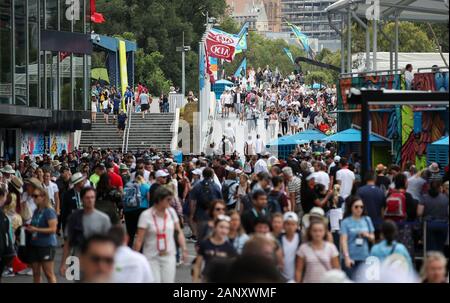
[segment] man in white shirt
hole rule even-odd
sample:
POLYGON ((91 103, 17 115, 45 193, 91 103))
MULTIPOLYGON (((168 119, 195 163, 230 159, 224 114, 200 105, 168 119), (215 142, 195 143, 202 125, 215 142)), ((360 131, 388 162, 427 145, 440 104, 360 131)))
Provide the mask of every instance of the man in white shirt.
POLYGON ((257 134, 257 138, 255 142, 255 151, 257 155, 261 155, 263 153, 264 147, 264 143, 262 139, 261 139, 259 134, 257 134))
POLYGON ((230 121, 225 128, 224 130, 224 134, 234 145, 235 141, 235 133, 233 128, 232 127, 230 121))
POLYGON ((343 158, 342 157, 340 162, 341 166, 341 169, 337 171, 336 175, 336 179, 337 183, 341 185, 340 195, 344 200, 349 196, 350 196, 354 181, 355 181, 355 177, 354 173, 350 170, 349 171, 348 166, 347 159, 343 158))
POLYGON ((269 173, 267 163, 268 158, 268 154, 265 154, 263 157, 258 159, 254 166, 254 173, 257 174, 260 172, 264 172, 269 173))
POLYGON ((326 166, 325 164, 321 162, 317 162, 315 169, 316 169, 314 176, 315 182, 321 184, 325 186, 325 190, 327 190, 329 189, 330 181, 329 175, 325 172, 326 168, 326 166))
POLYGON ((405 73, 404 71, 406 86, 407 91, 412 89, 412 83, 414 79, 414 75, 412 71, 413 69, 413 68, 411 64, 407 64, 405 68, 405 73))
POLYGON ((255 145, 252 139, 252 135, 248 136, 248 140, 245 142, 244 149, 244 154, 247 156, 251 156, 255 155, 255 145))
POLYGON ((117 247, 115 258, 113 275, 111 279, 113 283, 154 283, 154 278, 149 263, 145 256, 133 250, 127 246, 128 240, 127 235, 122 226, 115 226, 109 231, 109 235, 114 241, 117 247))

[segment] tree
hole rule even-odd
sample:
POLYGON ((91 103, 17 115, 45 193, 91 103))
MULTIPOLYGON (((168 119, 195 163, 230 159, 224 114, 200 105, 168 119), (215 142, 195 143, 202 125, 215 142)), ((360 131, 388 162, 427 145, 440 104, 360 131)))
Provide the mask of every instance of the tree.
POLYGON ((306 84, 310 84, 311 85, 315 83, 323 84, 327 84, 329 85, 333 83, 333 79, 330 75, 330 74, 324 71, 311 71, 306 75, 305 80, 306 84))
MULTIPOLYGON (((403 21, 404 22, 399 22, 399 52, 435 52, 435 47, 433 42, 422 27, 415 23, 403 21)), ((379 51, 388 52, 390 48, 390 41, 388 40, 394 41, 395 37, 395 22, 388 22, 382 25, 382 30, 389 38, 389 40, 384 37, 379 30, 377 37, 377 50, 379 51)), ((365 52, 365 30, 355 22, 352 27, 352 53, 365 52)), ((371 23, 369 23, 369 30, 371 37, 373 32, 371 23)), ((371 39, 371 45, 372 43, 372 37, 371 39)))

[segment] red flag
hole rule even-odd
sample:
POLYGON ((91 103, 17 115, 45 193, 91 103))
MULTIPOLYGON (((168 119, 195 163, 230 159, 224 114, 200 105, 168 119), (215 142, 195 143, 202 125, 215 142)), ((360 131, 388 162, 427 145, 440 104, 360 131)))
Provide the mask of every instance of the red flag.
POLYGON ((209 57, 208 49, 205 43, 205 53, 206 67, 206 71, 209 76, 211 85, 212 84, 216 83, 215 82, 214 74, 211 69, 211 66, 209 58, 209 57))
POLYGON ((207 34, 206 43, 207 54, 212 57, 225 60, 231 62, 234 58, 236 46, 238 42, 238 39, 232 35, 215 29, 211 29, 207 34))
POLYGON ((95 23, 101 23, 105 22, 104 16, 100 13, 97 13, 96 8, 96 0, 90 0, 91 16, 91 21, 95 23))

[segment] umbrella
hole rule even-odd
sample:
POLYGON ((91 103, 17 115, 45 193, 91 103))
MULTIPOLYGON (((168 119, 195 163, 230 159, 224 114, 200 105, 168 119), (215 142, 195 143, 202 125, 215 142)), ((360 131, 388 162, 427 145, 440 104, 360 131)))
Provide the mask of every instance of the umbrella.
MULTIPOLYGON (((361 131, 357 129, 350 128, 350 129, 345 130, 328 137, 325 139, 326 141, 341 142, 361 142, 362 138, 361 133, 361 131)), ((373 133, 371 134, 370 135, 370 142, 385 142, 387 141, 379 136, 379 135, 373 133)))
POLYGON ((327 136, 323 133, 319 131, 315 130, 306 130, 302 132, 300 132, 292 136, 295 140, 304 140, 309 142, 310 141, 319 141, 324 140, 327 136))
POLYGON ((447 136, 448 137, 444 137, 439 140, 432 143, 432 145, 436 145, 447 146, 449 145, 449 137, 447 136))

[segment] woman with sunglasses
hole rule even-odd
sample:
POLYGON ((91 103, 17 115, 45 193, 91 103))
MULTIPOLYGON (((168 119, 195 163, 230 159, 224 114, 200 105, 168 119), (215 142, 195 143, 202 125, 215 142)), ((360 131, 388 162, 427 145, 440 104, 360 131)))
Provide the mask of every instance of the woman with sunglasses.
POLYGON ((139 218, 138 225, 138 229, 134 245, 134 250, 139 252, 143 246, 143 253, 148 259, 156 283, 174 283, 176 271, 176 254, 175 231, 177 231, 178 237, 178 242, 182 251, 183 261, 187 260, 187 252, 184 234, 180 226, 178 217, 174 209, 169 206, 174 197, 173 193, 167 189, 161 186, 155 192, 155 204, 150 208, 142 212, 139 218))
POLYGON ((344 268, 348 276, 352 279, 357 267, 369 257, 369 243, 373 243, 375 239, 374 231, 374 227, 370 217, 365 215, 364 204, 360 197, 356 196, 350 196, 346 202, 346 209, 344 215, 344 219, 341 223, 340 232, 340 247, 341 247, 344 259, 344 268))
POLYGON ((213 233, 214 227, 214 223, 218 216, 220 215, 224 215, 226 211, 226 203, 222 200, 213 200, 209 209, 209 214, 210 220, 209 220, 205 223, 202 225, 198 226, 198 240, 201 241, 207 238, 213 233))
POLYGON ((30 225, 26 226, 27 232, 31 233, 31 237, 29 254, 29 258, 33 271, 33 279, 34 283, 41 283, 41 267, 49 283, 56 283, 56 277, 54 271, 54 260, 57 243, 56 235, 57 227, 57 215, 54 209, 52 208, 48 193, 44 188, 36 188, 32 195, 37 207, 33 214, 30 225))
POLYGON ((208 238, 200 242, 198 253, 193 269, 193 282, 201 282, 202 280, 201 268, 204 262, 204 270, 207 271, 211 261, 217 258, 231 258, 237 255, 236 251, 232 244, 228 240, 228 234, 229 236, 231 218, 222 214, 217 216, 214 222, 214 230, 212 235, 208 238))

